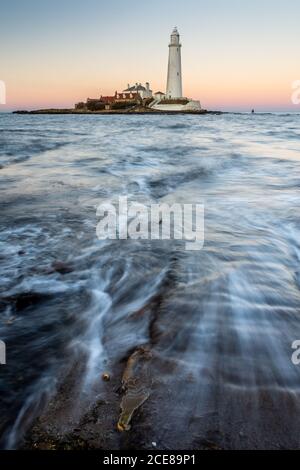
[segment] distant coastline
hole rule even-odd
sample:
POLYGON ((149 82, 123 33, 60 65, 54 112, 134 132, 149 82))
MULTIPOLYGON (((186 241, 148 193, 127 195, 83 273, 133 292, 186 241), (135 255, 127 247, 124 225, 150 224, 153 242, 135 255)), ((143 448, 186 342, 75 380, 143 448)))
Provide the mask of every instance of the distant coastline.
POLYGON ((13 114, 62 114, 85 115, 130 115, 139 114, 144 115, 149 114, 153 115, 172 114, 170 115, 179 114, 205 115, 209 114, 220 115, 225 113, 218 111, 208 111, 203 109, 196 111, 191 110, 187 111, 176 111, 158 110, 154 110, 150 108, 144 107, 140 107, 142 108, 131 110, 126 109, 114 110, 108 110, 92 111, 88 110, 66 109, 52 109, 26 110, 19 110, 13 111, 13 114))

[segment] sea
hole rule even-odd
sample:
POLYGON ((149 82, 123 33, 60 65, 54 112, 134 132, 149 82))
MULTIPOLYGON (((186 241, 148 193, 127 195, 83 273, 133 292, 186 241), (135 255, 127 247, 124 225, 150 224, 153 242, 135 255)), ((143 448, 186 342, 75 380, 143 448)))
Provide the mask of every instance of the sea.
MULTIPOLYGON (((71 369, 76 383, 76 394, 67 388, 72 409, 84 414, 80 401, 91 406, 105 394, 101 373, 107 371, 114 377, 137 347, 147 347, 153 358, 149 398, 132 419, 132 433, 140 428, 139 447, 143 448, 155 440, 157 448, 198 448, 202 446, 274 448, 299 446, 300 372, 297 350, 300 346, 300 114, 232 114, 216 115, 0 115, 0 339, 6 347, 6 364, 0 365, 0 431, 2 448, 19 448, 34 422, 53 400, 71 369), (204 241, 202 249, 189 251, 181 240, 112 239, 100 240, 97 236, 97 207, 102 203, 116 204, 120 196, 145 205, 164 203, 204 204, 204 241)), ((60 423, 67 422, 71 417, 60 408, 60 423)), ((118 421, 118 410, 111 407, 112 421, 118 421)))

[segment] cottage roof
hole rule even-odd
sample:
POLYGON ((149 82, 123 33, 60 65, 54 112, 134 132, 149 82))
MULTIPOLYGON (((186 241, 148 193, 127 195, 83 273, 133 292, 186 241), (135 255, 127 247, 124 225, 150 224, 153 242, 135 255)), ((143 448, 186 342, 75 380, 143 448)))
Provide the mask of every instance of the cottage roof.
POLYGON ((115 96, 101 96, 100 101, 107 103, 110 103, 114 101, 115 100, 115 96))

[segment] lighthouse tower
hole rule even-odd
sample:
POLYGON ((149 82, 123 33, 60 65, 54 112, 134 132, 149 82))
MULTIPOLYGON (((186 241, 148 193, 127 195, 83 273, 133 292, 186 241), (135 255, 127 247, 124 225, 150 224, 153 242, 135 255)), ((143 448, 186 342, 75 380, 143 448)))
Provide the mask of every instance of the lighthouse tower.
POLYGON ((171 112, 202 112, 200 101, 190 98, 182 96, 182 80, 181 57, 181 50, 180 37, 176 26, 172 32, 169 47, 169 53, 168 72, 166 94, 159 92, 155 93, 153 101, 149 105, 149 107, 155 110, 171 112))
POLYGON ((171 35, 171 38, 169 46, 169 52, 168 73, 166 93, 166 99, 173 99, 182 98, 182 82, 181 59, 181 50, 180 37, 177 28, 175 27, 171 35))

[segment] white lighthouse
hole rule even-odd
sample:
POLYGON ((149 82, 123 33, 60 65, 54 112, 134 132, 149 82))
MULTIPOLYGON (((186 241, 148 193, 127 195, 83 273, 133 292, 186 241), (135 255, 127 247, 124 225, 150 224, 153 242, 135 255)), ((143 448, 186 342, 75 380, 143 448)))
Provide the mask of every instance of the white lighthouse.
POLYGON ((172 32, 169 47, 168 75, 167 79, 166 98, 169 99, 175 99, 182 98, 182 80, 181 57, 181 50, 180 37, 177 28, 175 27, 172 32))
POLYGON ((168 72, 166 94, 159 92, 153 94, 153 101, 148 105, 151 109, 170 112, 172 111, 177 112, 201 112, 201 105, 199 101, 182 96, 182 80, 181 57, 181 50, 180 37, 177 28, 175 27, 172 32, 169 47, 169 51, 168 72))

